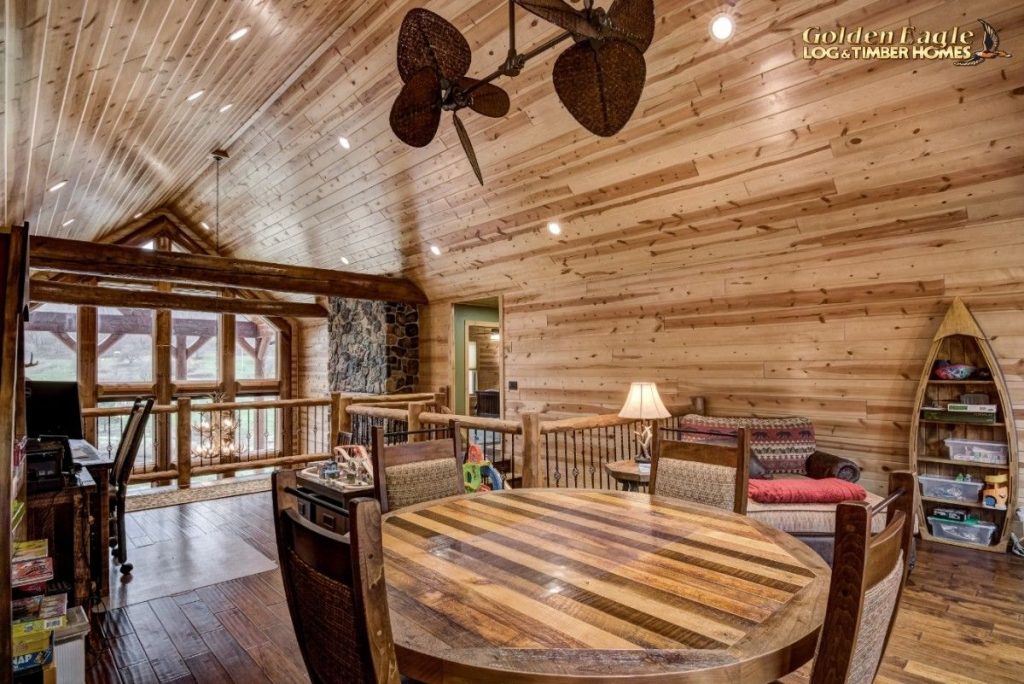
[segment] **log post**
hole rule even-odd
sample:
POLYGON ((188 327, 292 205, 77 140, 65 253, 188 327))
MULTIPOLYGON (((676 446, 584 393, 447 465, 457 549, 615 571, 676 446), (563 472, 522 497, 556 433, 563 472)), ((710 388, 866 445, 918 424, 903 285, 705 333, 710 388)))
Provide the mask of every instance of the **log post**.
POLYGON ((535 412, 523 412, 521 416, 523 431, 523 487, 527 488, 534 487, 544 487, 545 481, 543 466, 541 462, 541 443, 540 420, 539 414, 535 412))
POLYGON ((435 394, 434 402, 439 407, 445 407, 450 409, 451 407, 449 403, 450 399, 450 392, 448 386, 441 386, 435 394))
MULTIPOLYGON (((97 311, 95 307, 85 306, 79 306, 77 310, 77 325, 78 343, 77 366, 80 400, 82 408, 93 408, 97 406, 97 358, 98 348, 97 311)), ((98 420, 88 418, 85 422, 85 429, 84 436, 92 445, 97 443, 97 428, 98 420)))
MULTIPOLYGON (((428 406, 427 402, 409 402, 408 406, 407 429, 408 433, 415 433, 422 429, 422 425, 420 419, 420 414, 427 410, 428 406)), ((424 441, 424 435, 420 434, 410 434, 410 442, 417 442, 424 441)))
POLYGON ((189 489, 191 482, 191 434, 192 430, 191 419, 191 399, 187 397, 177 399, 177 455, 178 489, 189 489))
POLYGON ((342 393, 338 392, 331 392, 331 440, 336 441, 340 432, 352 432, 351 421, 351 417, 347 411, 348 406, 351 405, 351 399, 342 393))

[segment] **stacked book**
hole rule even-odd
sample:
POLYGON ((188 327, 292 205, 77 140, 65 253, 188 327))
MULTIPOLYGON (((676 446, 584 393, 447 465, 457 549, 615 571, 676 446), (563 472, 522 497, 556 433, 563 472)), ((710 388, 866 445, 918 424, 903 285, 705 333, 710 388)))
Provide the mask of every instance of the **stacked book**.
POLYGON ((924 419, 956 423, 985 424, 995 424, 998 410, 996 404, 947 403, 948 404, 924 407, 922 410, 924 419))
POLYGON ((67 624, 67 594, 43 595, 47 582, 53 578, 53 560, 48 554, 48 544, 46 540, 16 542, 12 559, 12 585, 23 597, 12 600, 12 624, 13 666, 15 673, 22 672, 49 664, 53 657, 53 631, 67 624))

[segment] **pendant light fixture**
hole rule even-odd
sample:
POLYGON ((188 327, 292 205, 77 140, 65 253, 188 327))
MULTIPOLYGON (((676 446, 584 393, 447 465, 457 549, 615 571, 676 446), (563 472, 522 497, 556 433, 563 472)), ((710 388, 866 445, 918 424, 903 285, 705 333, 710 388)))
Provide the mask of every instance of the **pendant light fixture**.
POLYGON ((220 252, 219 232, 220 226, 219 214, 220 192, 220 165, 222 160, 230 158, 226 150, 219 149, 213 151, 212 155, 215 161, 215 246, 218 253, 220 252))

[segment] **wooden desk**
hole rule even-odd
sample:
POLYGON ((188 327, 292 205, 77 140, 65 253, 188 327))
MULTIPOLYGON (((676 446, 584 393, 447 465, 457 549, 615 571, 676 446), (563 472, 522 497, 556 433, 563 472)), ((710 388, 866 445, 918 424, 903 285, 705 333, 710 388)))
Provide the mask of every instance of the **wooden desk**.
POLYGON ((109 535, 110 531, 108 522, 110 513, 109 487, 114 460, 85 440, 69 440, 72 449, 74 461, 89 470, 96 482, 97 495, 91 498, 91 513, 93 517, 92 551, 93 577, 96 582, 99 595, 104 597, 109 595, 109 535))
POLYGON ((624 490, 635 492, 640 491, 640 485, 645 486, 649 484, 650 476, 650 463, 647 464, 647 468, 645 472, 640 472, 638 465, 634 459, 613 461, 604 464, 605 471, 615 480, 622 485, 624 490))
POLYGON ((83 468, 73 481, 56 491, 34 493, 27 497, 28 534, 31 539, 48 539, 50 552, 54 559, 55 579, 70 580, 74 586, 69 598, 69 604, 85 606, 88 611, 93 579, 90 543, 90 517, 91 499, 97 495, 97 485, 87 468, 83 468))
POLYGON ((526 489, 456 497, 399 510, 384 517, 383 538, 390 609, 399 667, 403 674, 425 682, 584 683, 615 681, 644 682, 769 682, 796 669, 812 658, 826 607, 830 570, 815 552, 789 535, 739 515, 661 497, 614 491, 526 489))

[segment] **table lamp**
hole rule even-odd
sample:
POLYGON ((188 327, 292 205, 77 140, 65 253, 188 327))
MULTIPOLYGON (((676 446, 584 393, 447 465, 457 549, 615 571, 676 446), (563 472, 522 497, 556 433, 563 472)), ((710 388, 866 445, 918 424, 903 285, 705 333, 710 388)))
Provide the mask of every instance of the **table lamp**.
POLYGON ((641 421, 641 430, 637 433, 640 437, 640 452, 636 458, 636 462, 650 462, 650 446, 653 434, 653 426, 650 421, 671 417, 671 415, 661 400, 655 382, 632 382, 625 404, 619 413, 619 417, 641 421))

